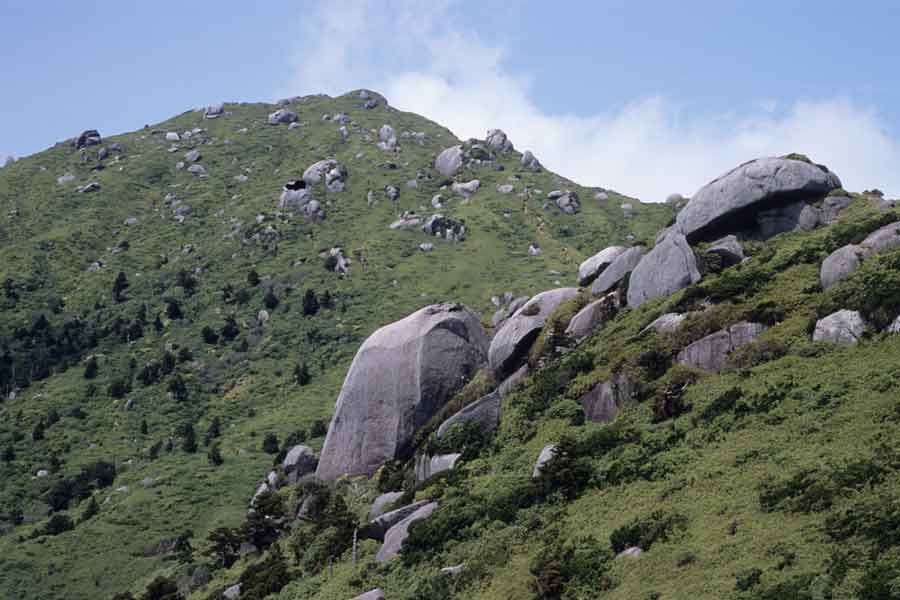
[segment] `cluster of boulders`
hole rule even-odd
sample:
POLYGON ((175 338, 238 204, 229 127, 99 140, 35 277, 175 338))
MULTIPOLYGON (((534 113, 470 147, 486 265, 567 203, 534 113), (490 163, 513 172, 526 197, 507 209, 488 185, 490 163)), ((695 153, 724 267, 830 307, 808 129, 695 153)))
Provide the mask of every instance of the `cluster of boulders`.
POLYGON ((900 246, 900 222, 894 222, 877 229, 858 244, 851 244, 843 246, 832 253, 823 261, 820 271, 820 279, 822 288, 826 290, 835 285, 856 271, 865 259, 874 255, 900 246))

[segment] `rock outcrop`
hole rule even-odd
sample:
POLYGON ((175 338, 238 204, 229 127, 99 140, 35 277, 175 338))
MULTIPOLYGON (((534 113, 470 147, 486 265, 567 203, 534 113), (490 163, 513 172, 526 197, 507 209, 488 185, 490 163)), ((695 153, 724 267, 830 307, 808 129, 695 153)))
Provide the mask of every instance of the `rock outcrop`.
POLYGON ((606 268, 610 266, 615 259, 628 249, 622 246, 611 246, 604 249, 582 262, 579 267, 578 274, 578 286, 584 286, 588 285, 596 279, 606 268))
POLYGON ((513 150, 513 145, 505 132, 499 129, 491 129, 487 131, 486 140, 488 147, 497 152, 508 152, 513 150))
POLYGON ((439 426, 436 432, 436 437, 440 440, 454 425, 466 423, 476 423, 485 431, 493 431, 500 423, 501 395, 497 390, 467 405, 447 419, 439 426))
POLYGON ((456 175, 462 167, 463 163, 463 154, 462 147, 458 145, 443 150, 436 158, 434 167, 439 173, 445 177, 452 177, 456 175))
POLYGON ((628 307, 637 307, 649 300, 669 295, 694 283, 698 282, 701 278, 692 249, 683 235, 675 233, 670 233, 648 253, 640 261, 631 273, 627 296, 628 307))
POLYGON ((318 460, 311 448, 305 445, 295 445, 287 453, 282 463, 282 466, 287 482, 292 485, 297 483, 299 479, 311 473, 315 472, 317 466, 318 460))
POLYGON ((414 513, 420 508, 428 504, 427 499, 404 506, 395 509, 372 518, 365 526, 360 529, 358 534, 361 539, 373 539, 379 541, 383 541, 385 536, 390 529, 405 518, 414 513))
POLYGON ((652 330, 658 333, 672 333, 677 330, 684 320, 686 319, 687 315, 678 313, 665 313, 658 317, 644 328, 641 332, 642 333, 652 330))
POLYGON ((359 349, 343 384, 320 458, 316 476, 329 481, 345 474, 371 476, 382 463, 408 453, 415 432, 429 420, 468 380, 477 369, 484 364, 487 356, 488 340, 477 316, 464 306, 457 304, 439 304, 426 307, 401 320, 381 328, 371 335, 359 349))
POLYGON ((294 112, 284 108, 281 108, 268 115, 267 121, 271 125, 286 124, 296 122, 298 121, 298 115, 294 112))
POLYGON ((547 444, 542 449, 534 465, 532 472, 532 478, 535 479, 539 477, 544 467, 554 456, 557 448, 557 444, 547 444))
POLYGON ((712 372, 717 372, 721 371, 729 354, 734 350, 753 341, 757 336, 765 330, 766 326, 760 323, 740 322, 725 329, 706 336, 685 347, 677 356, 676 360, 680 364, 712 372))
POLYGON ((489 354, 489 362, 492 369, 500 376, 506 376, 520 366, 532 344, 540 332, 549 316, 563 303, 575 297, 578 293, 578 288, 560 288, 537 294, 506 321, 495 335, 490 345, 489 354))
POLYGON ((607 321, 614 317, 620 306, 619 293, 614 292, 593 301, 583 308, 570 320, 565 333, 573 339, 578 340, 588 336, 607 321))
POLYGON ((369 521, 373 520, 382 515, 385 514, 385 508, 391 505, 403 496, 403 492, 387 492, 380 495, 374 500, 369 512, 369 521))
POLYGON ((900 222, 895 222, 884 226, 871 233, 858 245, 849 244, 837 249, 824 259, 820 269, 820 281, 823 289, 827 289, 841 281, 857 270, 862 262, 868 257, 885 251, 900 247, 900 222))
MULTIPOLYGON (((383 590, 379 588, 374 589, 359 595, 350 600, 386 600, 383 590)), ((374 102, 374 100, 370 99, 366 102, 374 102)))
POLYGON ((635 391, 635 386, 631 379, 623 373, 617 373, 608 381, 601 382, 588 392, 580 397, 578 401, 583 407, 586 419, 593 422, 610 422, 614 420, 624 402, 631 398, 635 391))
POLYGON ((843 345, 849 345, 856 344, 866 331, 867 325, 861 314, 857 311, 842 309, 817 321, 815 327, 813 335, 813 341, 820 342, 826 342, 843 345))
POLYGON ((639 245, 627 249, 621 253, 597 276, 592 285, 591 290, 592 295, 599 295, 607 293, 617 285, 626 276, 634 269, 646 253, 646 248, 639 245))
POLYGON ((420 483, 426 481, 432 477, 446 471, 453 469, 462 455, 461 453, 451 453, 433 456, 419 455, 416 460, 415 471, 416 481, 420 483))
POLYGON ((402 546, 409 534, 409 526, 416 521, 428 518, 438 507, 438 502, 429 502, 392 527, 386 532, 383 544, 376 555, 377 562, 384 562, 396 556, 400 551, 402 546))
POLYGON ((806 202, 822 199, 829 191, 841 187, 840 179, 826 168, 803 159, 786 157, 756 159, 743 164, 714 180, 699 190, 676 216, 677 229, 691 242, 710 240, 732 233, 743 233, 748 236, 766 238, 799 225, 806 202), (767 211, 776 211, 763 214, 761 222, 756 216, 767 211))

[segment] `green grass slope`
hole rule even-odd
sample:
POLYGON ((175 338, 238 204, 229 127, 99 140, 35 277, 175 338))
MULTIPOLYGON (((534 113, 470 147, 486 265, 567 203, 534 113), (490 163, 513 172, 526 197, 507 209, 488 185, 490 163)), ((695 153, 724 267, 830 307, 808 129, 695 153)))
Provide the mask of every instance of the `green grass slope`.
MULTIPOLYGON (((498 158, 503 170, 464 171, 458 179, 480 178, 481 190, 466 203, 448 191, 431 167, 438 151, 459 142, 448 130, 423 118, 385 106, 365 110, 357 92, 337 98, 311 96, 290 104, 300 114, 300 128, 265 123, 273 104, 226 104, 228 114, 212 121, 192 110, 165 122, 102 140, 123 146, 96 171, 96 146, 88 148, 87 163, 69 144, 61 144, 0 170, 0 280, 4 281, 0 319, 0 453, 0 597, 28 600, 107 598, 127 589, 139 595, 158 574, 177 576, 187 569, 171 549, 173 541, 190 529, 195 559, 202 562, 210 530, 242 523, 251 494, 274 460, 261 446, 267 433, 281 441, 307 438, 318 448, 349 361, 368 333, 431 302, 462 301, 490 320, 490 296, 509 290, 520 296, 573 282, 579 262, 608 244, 650 239, 672 216, 669 207, 643 204, 612 192, 604 203, 593 199, 594 192, 548 172, 534 173, 520 168, 518 151, 498 158), (328 217, 318 225, 276 208, 282 184, 322 158, 336 158, 349 168, 346 190, 338 193, 315 192, 328 217), (417 247, 430 238, 419 230, 397 231, 387 228, 406 209, 426 216, 436 212, 465 221, 470 233, 464 242, 436 241, 428 254, 417 247), (575 189, 582 199, 582 211, 573 217, 542 206, 552 189, 575 189), (398 154, 376 148, 377 129, 387 122, 398 131, 425 132, 423 143, 401 138, 398 154), (349 277, 326 270, 322 253, 340 246, 352 261, 349 277), (201 179, 175 167, 186 151, 197 148, 209 176, 201 179), (350 138, 344 141, 335 122, 321 117, 338 113, 350 115, 350 138), (173 144, 163 134, 196 129, 204 132, 173 144), (302 364, 312 376, 306 386, 297 384, 294 370, 302 364), (325 305, 313 314, 303 306, 311 293, 325 305), (446 207, 434 212, 429 203, 435 193, 443 193, 446 207), (182 223, 174 218, 177 202, 192 208, 182 223), (394 204, 382 190, 391 183, 402 191, 394 204), (260 325, 256 316, 272 299, 269 321, 260 325), (96 181, 100 191, 76 194, 76 187, 96 181), (114 284, 120 271, 128 282, 116 298, 114 284), (207 455, 216 446, 223 462, 217 467, 207 455), (514 183, 513 194, 499 194, 497 184, 514 183), (627 200, 635 206, 628 219, 619 206, 627 200), (540 244, 542 255, 528 256, 529 243, 540 244), (378 194, 373 207, 366 202, 370 189, 378 194), (57 177, 74 174, 74 181, 58 184, 57 177)), ((320 596, 357 586, 358 570, 338 561, 326 582, 320 574, 293 585, 314 586, 320 596)), ((510 445, 501 464, 479 458, 487 472, 524 461, 541 434, 524 445, 510 445)), ((518 580, 517 555, 492 581, 518 580)), ((219 570, 205 593, 239 573, 219 570)))

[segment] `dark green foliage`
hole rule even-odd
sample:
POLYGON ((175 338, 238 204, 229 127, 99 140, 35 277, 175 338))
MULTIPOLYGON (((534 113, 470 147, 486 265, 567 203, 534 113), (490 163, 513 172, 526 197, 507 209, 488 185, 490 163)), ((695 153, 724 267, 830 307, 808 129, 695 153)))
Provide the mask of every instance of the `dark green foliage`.
POLYGON ((45 435, 46 425, 45 421, 42 417, 35 425, 32 431, 31 437, 33 441, 40 441, 44 439, 45 435))
POLYGON ((222 457, 219 445, 216 441, 209 447, 208 454, 208 459, 210 463, 214 466, 220 466, 224 461, 223 457, 222 457))
POLYGON ((175 401, 185 401, 188 397, 188 390, 185 381, 177 372, 170 381, 167 387, 167 391, 175 401))
POLYGON ((307 289, 304 294, 302 304, 303 314, 307 316, 312 316, 318 313, 320 306, 314 289, 307 289))
POLYGON ((694 384, 698 377, 697 373, 690 369, 679 367, 671 371, 664 380, 659 383, 652 397, 652 410, 654 422, 659 422, 677 417, 691 409, 690 405, 685 404, 683 397, 685 392, 689 386, 694 384))
POLYGON ((146 420, 144 419, 143 418, 140 424, 140 431, 141 435, 147 435, 149 431, 149 427, 146 420))
POLYGON ((14 461, 16 458, 15 447, 11 444, 7 444, 4 448, 1 456, 0 454, 0 460, 7 463, 14 461))
POLYGON ((738 348, 730 353, 725 362, 725 370, 746 370, 762 364, 776 360, 784 356, 788 353, 788 347, 783 343, 778 341, 758 340, 738 348))
POLYGON ((435 436, 431 437, 425 448, 426 452, 432 455, 462 452, 462 460, 470 460, 479 455, 482 450, 489 442, 490 436, 478 422, 472 421, 467 421, 453 425, 440 440, 435 436))
POLYGON ((886 328, 900 312, 900 252, 891 252, 871 257, 849 278, 836 287, 830 299, 820 307, 820 317, 841 308, 848 308, 860 311, 869 323, 878 330, 886 328))
POLYGON ((190 423, 186 423, 180 428, 179 435, 182 437, 181 446, 182 451, 189 453, 195 453, 198 447, 196 438, 196 434, 193 425, 190 423))
POLYGON ((263 299, 263 303, 266 308, 270 310, 274 310, 279 304, 279 299, 271 288, 266 293, 263 299))
POLYGON ((119 271, 115 279, 112 288, 112 293, 114 301, 118 303, 124 302, 127 298, 125 296, 125 292, 129 287, 130 285, 124 272, 119 271))
POLYGON ((226 320, 225 324, 222 328, 220 334, 223 340, 227 342, 233 341, 237 337, 240 332, 236 321, 233 316, 228 316, 226 320))
POLYGON ((39 535, 43 535, 56 536, 71 530, 74 529, 75 525, 73 521, 69 516, 61 514, 54 514, 41 529, 36 532, 39 535))
POLYGON ((569 436, 563 436, 557 444, 553 456, 542 468, 539 476, 536 481, 536 488, 538 496, 545 499, 556 493, 560 494, 565 500, 570 501, 574 500, 590 481, 593 471, 589 461, 585 457, 581 456, 579 446, 575 439, 569 436))
POLYGON ((895 493, 881 490, 876 493, 860 497, 832 514, 826 519, 825 530, 832 539, 839 542, 855 539, 865 542, 876 554, 900 545, 900 504, 895 493))
POLYGON ((177 560, 182 563, 187 564, 193 562, 193 547, 190 541, 193 537, 193 531, 188 529, 184 531, 176 537, 174 545, 172 550, 177 560))
POLYGON ((356 519, 350 512, 342 497, 316 482, 308 482, 302 490, 307 511, 305 522, 299 525, 294 531, 290 541, 291 548, 297 562, 307 573, 317 573, 331 562, 342 555, 352 545, 353 533, 358 524, 356 519))
POLYGON ((173 320, 181 320, 184 316, 179 301, 173 298, 165 298, 166 306, 166 314, 168 319, 173 320))
POLYGON ((317 418, 310 427, 309 437, 312 438, 324 437, 327 433, 327 426, 323 420, 317 418))
POLYGON ((239 530, 226 527, 221 527, 210 532, 208 538, 209 546, 204 554, 215 558, 217 566, 228 568, 238 560, 239 556, 239 550, 242 540, 239 530))
POLYGON ((183 600, 183 597, 178 590, 177 584, 172 580, 164 576, 157 576, 147 587, 143 595, 140 596, 139 600, 183 600))
POLYGON ((297 385, 304 386, 311 382, 311 377, 308 366, 306 362, 301 362, 294 366, 293 379, 297 385))
POLYGON ((581 404, 573 400, 564 399, 554 403, 545 413, 545 417, 553 419, 563 419, 573 426, 580 426, 584 424, 585 420, 585 416, 584 409, 581 404))
POLYGON ((277 545, 263 561, 249 566, 240 576, 241 589, 240 598, 248 600, 261 600, 279 592, 290 580, 288 565, 277 545))
POLYGON ((97 375, 99 370, 98 363, 96 357, 92 356, 85 362, 84 379, 94 379, 97 375))
POLYGON ((211 442, 213 440, 221 436, 221 420, 219 416, 215 416, 211 421, 206 433, 204 437, 204 445, 208 446, 211 442))
POLYGON ((246 281, 250 286, 255 287, 260 284, 260 279, 259 275, 256 270, 250 270, 247 274, 246 281))
POLYGON ((747 591, 759 585, 763 571, 755 567, 741 572, 736 575, 735 589, 739 591, 747 591))
POLYGON ((131 390, 131 385, 128 379, 122 376, 118 376, 113 378, 108 387, 107 391, 108 395, 114 398, 120 399, 126 396, 131 390))
POLYGON ((610 537, 610 542, 613 552, 618 553, 630 547, 638 547, 647 552, 654 543, 668 541, 687 528, 687 519, 682 515, 675 513, 668 513, 658 509, 646 517, 639 517, 613 531, 610 537))
POLYGON ((204 326, 201 331, 201 335, 203 340, 206 344, 213 345, 217 344, 219 339, 219 335, 209 326, 204 326))
POLYGON ((187 271, 181 268, 176 275, 176 285, 183 289, 185 296, 191 297, 196 291, 197 280, 187 271))
POLYGON ((405 542, 401 551, 401 556, 405 564, 412 565, 426 560, 442 550, 449 541, 464 539, 470 534, 469 527, 476 523, 483 513, 481 509, 472 498, 452 498, 444 503, 427 519, 416 521, 409 526, 409 535, 405 542))
POLYGON ((279 443, 276 434, 269 432, 264 437, 262 444, 262 450, 267 453, 272 455, 278 454, 279 450, 279 443))
POLYGON ((598 593, 613 587, 613 582, 609 574, 613 557, 608 547, 591 536, 586 536, 562 541, 558 533, 550 535, 551 541, 541 548, 530 567, 531 574, 535 577, 531 586, 536 598, 542 600, 559 600, 563 598, 596 597, 603 595, 598 593))
POLYGON ((82 512, 81 517, 82 522, 86 521, 90 519, 99 513, 99 506, 92 495, 82 512))

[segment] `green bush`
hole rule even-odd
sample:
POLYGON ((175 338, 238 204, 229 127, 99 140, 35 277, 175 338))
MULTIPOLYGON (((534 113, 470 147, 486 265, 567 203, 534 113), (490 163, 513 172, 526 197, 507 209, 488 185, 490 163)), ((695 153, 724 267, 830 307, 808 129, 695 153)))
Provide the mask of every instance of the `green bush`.
POLYGON ((643 518, 639 517, 613 531, 610 537, 610 542, 613 552, 618 553, 630 547, 638 547, 647 552, 654 543, 667 541, 687 528, 687 517, 677 513, 667 513, 658 509, 648 516, 643 518))
POLYGON ((541 548, 529 567, 534 579, 530 587, 538 600, 559 600, 602 596, 600 592, 611 589, 614 584, 609 572, 612 564, 613 556, 608 547, 591 536, 584 536, 564 541, 560 541, 558 532, 550 532, 548 537, 552 540, 541 548))

